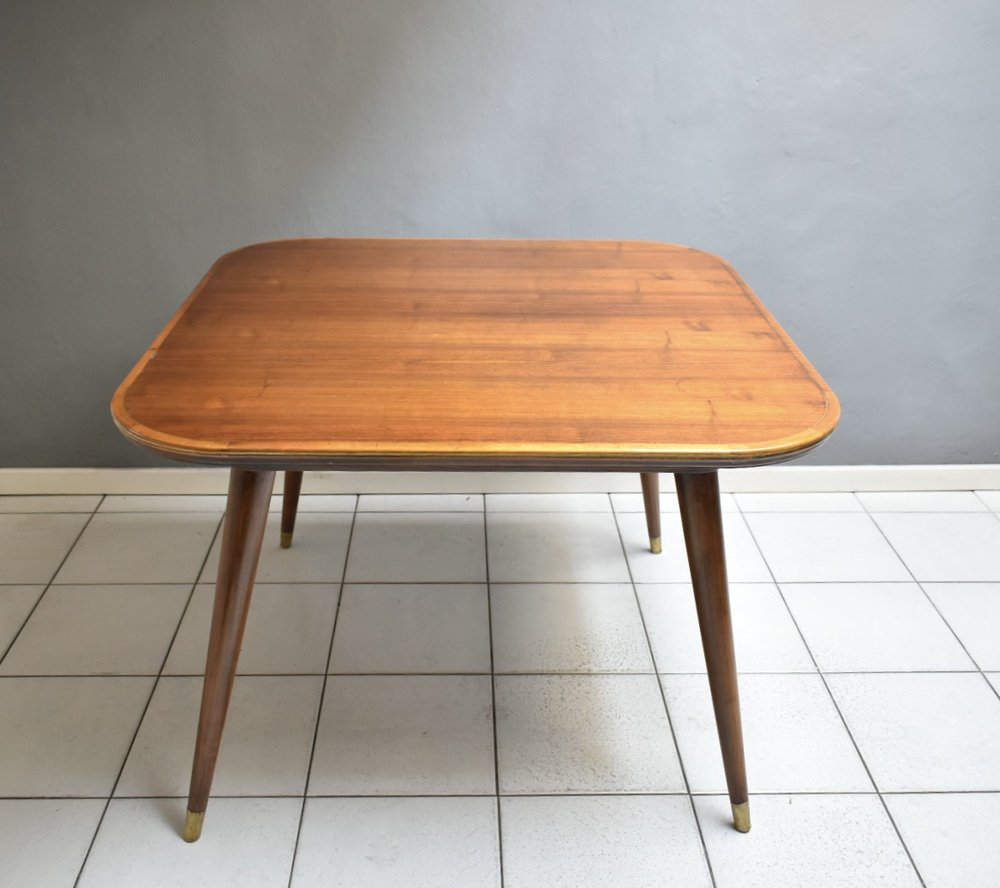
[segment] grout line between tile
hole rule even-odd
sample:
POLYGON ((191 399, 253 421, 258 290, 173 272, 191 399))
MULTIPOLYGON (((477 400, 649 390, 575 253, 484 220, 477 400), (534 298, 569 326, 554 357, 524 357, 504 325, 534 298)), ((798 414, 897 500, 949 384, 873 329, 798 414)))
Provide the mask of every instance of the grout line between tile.
MULTIPOLYGON (((680 767, 686 795, 689 803, 712 886, 716 888, 717 883, 702 827, 697 812, 686 771, 666 697, 657 669, 656 661, 639 595, 634 579, 617 513, 612 509, 623 557, 625 561, 648 650, 653 667, 656 683, 667 719, 673 743, 680 767)), ((609 492, 609 500, 613 501, 609 492)))
POLYGON ((79 510, 51 511, 25 510, 23 511, 16 511, 12 510, 0 512, 0 515, 38 516, 43 515, 90 515, 94 514, 91 510, 81 509, 79 510))
MULTIPOLYGON (((794 615, 766 557, 749 523, 741 509, 740 516, 768 570, 789 615, 813 663, 834 708, 838 715, 874 790, 921 885, 926 888, 926 884, 894 818, 876 782, 855 738, 831 689, 825 675, 820 669, 811 648, 794 615)), ((866 511, 865 513, 877 528, 877 524, 866 511)))
MULTIPOLYGON (((988 492, 984 489, 974 489, 970 492, 986 507, 987 511, 994 515, 1000 521, 1000 511, 998 511, 985 500, 981 494, 984 492, 988 492)), ((994 490, 989 492, 995 492, 994 490)))
MULTIPOLYGON (((119 586, 188 586, 191 582, 186 580, 164 582, 144 582, 140 581, 97 583, 62 583, 54 581, 48 584, 40 583, 10 583, 0 584, 0 588, 7 586, 66 586, 84 587, 91 586, 104 588, 119 586)), ((345 586, 460 586, 485 585, 482 579, 463 580, 422 580, 414 582, 396 581, 348 581, 345 586)), ((529 580, 507 580, 493 584, 497 586, 518 585, 542 586, 549 585, 563 586, 568 585, 590 586, 629 585, 624 581, 580 582, 561 580, 551 581, 529 580)), ((787 580, 784 584, 811 585, 845 585, 863 583, 867 585, 894 585, 909 584, 910 580, 787 580)), ((307 580, 273 580, 254 584, 256 589, 261 586, 328 585, 337 585, 337 581, 311 579, 307 580)), ((998 585, 998 580, 934 580, 927 583, 960 583, 964 585, 998 585)), ((653 586, 691 586, 690 582, 669 581, 637 582, 633 584, 638 587, 653 586)), ((773 585, 774 580, 747 582, 730 582, 731 586, 773 585)), ((199 580, 195 584, 214 586, 214 581, 199 580)), ((952 513, 957 514, 982 514, 978 513, 952 513)), ((750 513, 757 515, 765 513, 750 513)))
MULTIPOLYGON (((145 704, 137 721, 130 741, 90 841, 74 882, 74 888, 78 886, 101 828, 122 776, 144 720, 149 709, 182 622, 193 598, 197 582, 197 578, 189 584, 190 589, 186 603, 179 616, 169 643, 163 656, 157 675, 154 680, 145 704)), ((204 569, 221 528, 223 519, 220 518, 207 548, 197 575, 199 575, 204 569)))
MULTIPOLYGON (((472 516, 477 514, 477 510, 467 509, 417 509, 395 510, 379 510, 369 509, 367 510, 362 510, 359 514, 367 516, 372 515, 391 515, 395 516, 439 514, 440 515, 463 515, 472 516)), ((315 510, 306 514, 334 514, 336 513, 322 512, 315 510)), ((344 510, 339 514, 347 514, 344 510)))
MULTIPOLYGON (((606 792, 587 791, 547 792, 506 792, 500 794, 500 798, 627 797, 653 797, 676 798, 682 797, 705 798, 715 797, 728 799, 727 793, 718 791, 670 792, 650 792, 614 790, 606 792)), ((477 798, 495 799, 496 794, 472 793, 465 794, 421 792, 417 794, 367 794, 347 793, 343 794, 321 793, 308 795, 308 799, 401 799, 434 798, 462 799, 477 798)), ((988 789, 939 789, 895 790, 883 792, 883 796, 914 796, 937 795, 943 796, 974 795, 1000 796, 1000 788, 988 789)), ((766 790, 753 793, 753 797, 770 796, 876 796, 880 794, 874 790, 766 790)), ((70 795, 62 796, 0 795, 0 801, 108 801, 107 795, 70 795)), ((303 800, 300 793, 250 794, 217 793, 212 796, 213 800, 229 799, 234 800, 266 798, 303 800)), ((111 801, 128 800, 170 799, 186 801, 187 795, 143 794, 126 793, 115 796, 111 801)))
MULTIPOLYGON (((903 564, 910 576, 913 583, 918 586, 930 605, 947 627, 989 689, 1000 699, 1000 691, 988 680, 983 669, 968 649, 961 638, 934 601, 925 588, 924 583, 917 578, 910 567, 899 553, 871 512, 868 512, 870 518, 887 544, 903 564)), ((982 514, 980 513, 966 513, 970 514, 982 514)), ((1000 520, 1000 516, 994 516, 1000 520)))
MULTIPOLYGON (((648 676, 706 676, 706 671, 687 671, 673 670, 658 672, 648 671, 544 671, 522 672, 337 672, 237 672, 237 678, 315 678, 324 676, 341 678, 398 677, 487 677, 491 675, 498 677, 538 677, 543 678, 559 676, 576 677, 602 676, 623 677, 648 676)), ((0 680, 37 679, 71 679, 126 678, 199 679, 205 677, 203 672, 145 673, 115 672, 111 673, 23 673, 0 676, 0 680)), ((984 675, 978 669, 898 669, 894 670, 821 670, 822 675, 984 675)), ((815 676, 816 670, 740 670, 738 676, 815 676)))
POLYGON ((305 781, 301 798, 301 803, 292 857, 289 865, 288 888, 291 888, 300 841, 306 805, 309 797, 309 784, 311 779, 317 742, 324 708, 326 687, 329 679, 329 672, 332 654, 341 607, 343 593, 350 554, 350 549, 357 518, 360 497, 356 496, 346 548, 337 597, 337 601, 321 688, 305 781))
MULTIPOLYGON (((5 649, 0 657, 1 665, 22 633, 25 627, 39 606, 48 591, 54 583, 55 578, 59 573, 82 536, 92 521, 100 505, 104 499, 103 494, 94 509, 92 510, 47 582, 43 584, 5 584, 9 585, 42 585, 44 588, 22 621, 20 626, 5 649)), ((84 513, 72 513, 76 514, 86 514, 84 513)))
POLYGON ((497 841, 500 888, 504 888, 505 881, 504 870, 502 826, 502 814, 499 767, 498 724, 496 701, 496 679, 492 614, 492 598, 489 555, 488 518, 486 506, 486 495, 483 494, 483 518, 484 552, 487 601, 488 630, 490 651, 491 696, 494 760, 494 786, 496 798, 497 834, 497 841))
MULTIPOLYGON (((484 586, 483 579, 473 580, 421 580, 410 582, 395 580, 352 580, 343 584, 348 586, 484 586)), ((493 585, 498 586, 616 586, 629 585, 623 580, 610 580, 602 582, 579 583, 572 580, 505 580, 493 585)), ((781 580, 786 585, 793 584, 807 586, 840 586, 863 583, 867 586, 898 586, 917 581, 905 580, 781 580)), ((145 583, 141 582, 111 583, 0 583, 0 589, 6 586, 91 586, 105 588, 112 586, 189 586, 191 581, 185 580, 168 582, 145 583)), ((254 584, 255 589, 261 586, 336 586, 337 580, 270 580, 254 584)), ((964 586, 997 586, 998 580, 925 580, 932 585, 939 583, 960 583, 964 586)), ((652 583, 634 582, 634 586, 691 586, 690 582, 673 580, 662 582, 658 580, 652 583)), ((772 580, 754 580, 750 582, 731 582, 730 586, 770 586, 776 583, 772 580)), ((198 580, 196 586, 214 586, 216 581, 198 580)), ((963 512, 955 514, 982 514, 978 512, 963 512)), ((751 512, 755 515, 764 514, 760 512, 751 512)), ((851 512, 857 516, 861 512, 851 512)))

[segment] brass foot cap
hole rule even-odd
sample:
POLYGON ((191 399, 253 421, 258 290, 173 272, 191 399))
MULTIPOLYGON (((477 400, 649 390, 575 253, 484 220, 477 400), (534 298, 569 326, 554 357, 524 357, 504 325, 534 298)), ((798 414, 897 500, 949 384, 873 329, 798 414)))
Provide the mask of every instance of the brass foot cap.
POLYGON ((660 537, 655 538, 650 538, 650 551, 654 554, 660 554, 662 551, 662 541, 660 537))
POLYGON ((290 548, 292 544, 293 532, 286 532, 282 531, 280 535, 280 547, 286 549, 290 548))
POLYGON ((733 804, 732 809, 734 825, 736 830, 742 833, 749 832, 751 827, 749 808, 749 802, 738 804, 733 804))
POLYGON ((193 812, 189 810, 186 813, 185 823, 182 835, 183 840, 190 843, 197 841, 200 837, 205 814, 204 812, 193 812))

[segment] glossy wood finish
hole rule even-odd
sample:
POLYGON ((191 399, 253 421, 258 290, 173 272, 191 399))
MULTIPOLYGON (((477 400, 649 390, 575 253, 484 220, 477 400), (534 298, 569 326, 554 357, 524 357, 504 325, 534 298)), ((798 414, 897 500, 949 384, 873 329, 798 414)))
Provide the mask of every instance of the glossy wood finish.
POLYGON ((292 542, 303 475, 302 471, 287 470, 284 474, 284 481, 280 535, 280 544, 282 548, 289 548, 292 542))
MULTIPOLYGON (((705 659, 731 805, 745 813, 748 795, 732 625, 727 581, 718 477, 717 471, 696 474, 676 474, 675 479, 705 659)), ((749 816, 747 812, 744 831, 749 828, 749 816)))
POLYGON ((662 547, 659 493, 659 477, 657 473, 641 473, 640 477, 644 504, 644 508, 651 551, 655 554, 662 553, 662 547))
POLYGON ((201 818, 189 816, 203 814, 206 808, 233 685, 274 481, 274 471, 250 471, 234 467, 231 474, 221 547, 217 581, 188 805, 188 824, 196 823, 199 827, 185 832, 185 838, 192 841, 198 838, 201 818))
POLYGON ((680 246, 638 242, 312 239, 263 243, 230 253, 218 261, 118 390, 112 415, 128 438, 161 453, 198 462, 280 468, 484 468, 658 470, 780 461, 809 450, 831 432, 839 414, 837 399, 737 274, 717 256, 680 246))

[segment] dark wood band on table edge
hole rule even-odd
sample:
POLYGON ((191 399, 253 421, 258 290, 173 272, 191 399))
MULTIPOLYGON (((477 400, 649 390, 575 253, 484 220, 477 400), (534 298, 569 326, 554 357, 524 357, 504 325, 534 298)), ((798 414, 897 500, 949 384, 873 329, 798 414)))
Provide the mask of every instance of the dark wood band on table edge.
POLYGON ((753 456, 714 454, 698 459, 680 459, 650 455, 616 455, 598 456, 510 454, 396 453, 297 454, 287 453, 262 454, 221 451, 208 452, 175 448, 152 443, 123 425, 113 416, 116 426, 128 440, 160 456, 181 462, 218 467, 238 467, 251 470, 279 470, 400 471, 528 471, 551 472, 699 472, 727 468, 767 466, 798 459, 821 445, 834 429, 808 445, 794 450, 753 456))

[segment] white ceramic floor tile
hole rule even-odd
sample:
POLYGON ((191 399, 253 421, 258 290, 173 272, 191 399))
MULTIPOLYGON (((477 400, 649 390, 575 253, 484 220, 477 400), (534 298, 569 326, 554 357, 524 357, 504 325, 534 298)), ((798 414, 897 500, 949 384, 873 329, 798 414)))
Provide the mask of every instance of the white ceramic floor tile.
POLYGON ((736 493, 735 498, 742 512, 862 512, 864 508, 854 494, 845 492, 805 492, 801 493, 736 493))
MULTIPOLYGON (((748 584, 733 583, 730 587, 730 600, 738 671, 744 672, 815 672, 815 666, 774 583, 748 584)), ((636 586, 658 671, 662 673, 701 673, 706 669, 692 588, 689 584, 647 584, 636 586)))
POLYGON ((293 888, 499 888, 500 876, 496 800, 491 798, 381 798, 309 799, 306 804, 292 881, 293 888))
POLYGON ((996 512, 1000 512, 1000 490, 978 490, 974 492, 990 509, 996 512))
POLYGON ((292 863, 301 806, 299 798, 216 798, 209 802, 202 838, 192 845, 180 840, 183 802, 169 799, 120 799, 111 802, 82 875, 79 888, 108 888, 114 886, 141 886, 145 888, 191 888, 196 885, 217 888, 272 888, 286 884, 292 863))
MULTIPOLYGON (((648 534, 644 516, 640 514, 619 514, 618 519, 633 578, 636 583, 690 583, 690 575, 681 523, 679 514, 665 514, 661 516, 663 551, 660 555, 649 552, 648 534)), ((723 528, 728 578, 731 583, 771 582, 771 574, 746 526, 743 517, 737 513, 724 513, 723 528)))
POLYGON ((582 493, 578 494, 486 494, 486 510, 492 512, 611 512, 611 503, 607 494, 599 493, 582 493))
POLYGON ((66 678, 1 678, 0 681, 0 768, 0 796, 106 796, 110 793, 153 685, 153 679, 136 677, 66 678))
MULTIPOLYGON (((297 506, 297 514, 309 512, 339 512, 354 513, 358 497, 353 494, 301 494, 297 506)), ((275 493, 272 497, 269 507, 270 512, 281 512, 283 505, 283 495, 279 492, 282 487, 276 482, 275 493)))
POLYGON ((0 675, 154 674, 159 672, 190 592, 188 586, 160 585, 117 586, 53 586, 47 591, 0 667, 0 675))
POLYGON ((506 888, 556 888, 561 885, 576 888, 656 888, 675 885, 693 888, 712 885, 691 806, 687 796, 578 796, 572 797, 502 798, 504 881, 506 888))
POLYGON ((985 670, 1000 669, 1000 593, 1000 583, 950 584, 925 583, 925 590, 980 668, 985 670))
MULTIPOLYGON (((256 578, 257 583, 340 583, 343 575, 345 557, 353 519, 353 513, 302 513, 297 516, 292 547, 288 549, 280 548, 280 514, 271 512, 267 521, 256 578)), ((214 583, 217 576, 222 533, 221 529, 200 577, 201 582, 214 583)))
MULTIPOLYGON (((337 608, 339 584, 269 584, 257 583, 253 591, 251 605, 238 665, 238 674, 303 674, 324 672, 337 608)), ((182 622, 165 667, 164 674, 201 675, 204 671, 214 597, 214 585, 198 585, 182 622)))
POLYGON ((1000 522, 994 514, 956 513, 878 513, 873 516, 894 548, 919 581, 939 582, 980 581, 1000 581, 1000 522))
MULTIPOLYGON (((637 512, 644 513, 644 501, 641 493, 611 493, 611 499, 614 510, 619 513, 637 512)), ((679 505, 677 496, 673 489, 673 485, 668 476, 661 474, 661 487, 660 502, 661 512, 679 512, 679 505)), ((739 510, 733 494, 723 492, 720 496, 720 504, 722 512, 738 512, 739 510)))
POLYGON ((951 631, 916 583, 820 583, 816 584, 783 584, 782 591, 820 669, 824 671, 939 671, 976 669, 951 631))
MULTIPOLYGON (((740 677, 741 712, 750 792, 869 792, 873 788, 848 734, 818 675, 746 675, 740 677)), ((707 678, 703 675, 665 675, 661 679, 692 793, 712 793, 726 791, 723 767, 707 678)))
POLYGON ((196 579, 219 523, 219 518, 213 513, 99 513, 94 516, 56 577, 55 582, 63 584, 190 583, 196 579))
POLYGON ((556 514, 534 512, 526 513, 488 512, 487 517, 490 577, 493 583, 538 582, 629 582, 629 574, 614 516, 610 513, 567 512, 556 514))
MULTIPOLYGON (((436 675, 334 675, 330 677, 292 888, 316 885, 499 885, 496 803, 495 792, 489 626, 496 670, 527 673, 496 678, 505 885, 709 885, 695 820, 684 794, 684 780, 654 675, 627 674, 652 668, 626 565, 630 565, 693 792, 722 793, 724 782, 675 496, 663 475, 664 555, 649 554, 640 493, 612 494, 621 538, 606 494, 303 495, 293 549, 279 550, 275 495, 240 667, 236 688, 203 838, 195 847, 179 841, 201 690, 200 678, 161 678, 80 883, 90 885, 287 884, 302 799, 248 797, 303 793, 355 505, 359 511, 333 652, 332 672, 443 673, 436 675), (489 525, 492 616, 485 586, 484 505, 489 525), (544 675, 579 670, 619 675, 544 675)), ((991 885, 1000 869, 990 831, 1000 812, 1000 525, 1000 491, 724 494, 727 554, 739 669, 744 673, 813 673, 814 666, 757 547, 758 541, 820 666, 928 886, 991 885), (962 643, 987 676, 973 672, 962 643)), ((156 672, 225 504, 224 496, 0 497, 0 606, 0 652, 20 632, 0 670, 6 676, 156 672), (44 589, 96 506, 99 510, 44 598, 44 589)), ((695 798, 717 886, 919 884, 819 675, 743 674, 740 686, 751 790, 797 794, 752 797, 753 832, 736 834, 725 795, 695 798)), ((0 883, 72 885, 104 801, 58 798, 109 794, 153 686, 152 677, 0 677, 0 795, 29 797, 0 800, 0 883)), ((213 589, 196 588, 165 671, 193 675, 203 668, 213 589)), ((215 553, 204 575, 214 581, 215 553)))
POLYGON ((206 511, 220 516, 226 509, 226 495, 107 495, 100 506, 99 512, 191 512, 206 511))
POLYGON ((996 885, 1000 879, 1000 844, 996 839, 996 825, 1000 818, 1000 793, 970 793, 972 794, 886 795, 885 801, 926 885, 935 888, 965 888, 996 885))
POLYGON ((486 582, 484 520, 481 513, 414 512, 410 513, 359 513, 356 519, 346 577, 348 582, 430 582, 486 582))
POLYGON ((41 585, 27 585, 23 586, 0 586, 0 658, 22 627, 31 610, 38 601, 45 587, 41 585))
POLYGON ((469 493, 465 494, 404 494, 400 495, 378 494, 363 494, 358 501, 358 512, 420 512, 429 511, 458 512, 482 512, 484 507, 483 495, 478 493, 469 493))
POLYGON ((88 514, 0 514, 0 584, 44 584, 50 581, 90 517, 88 514))
POLYGON ((0 496, 0 513, 89 513, 95 510, 101 501, 100 495, 45 495, 37 496, 25 495, 23 496, 0 496))
POLYGON ((665 710, 654 675, 537 675, 533 676, 501 676, 496 679, 496 695, 500 790, 505 793, 664 793, 684 791, 684 783, 665 710))
POLYGON ((329 670, 334 673, 490 673, 489 611, 486 585, 480 584, 414 585, 347 585, 344 589, 329 670))
POLYGON ((492 793, 495 789, 491 692, 489 676, 331 676, 328 681, 309 788, 310 795, 368 795, 475 794, 492 793))
POLYGON ((59 799, 19 799, 15 800, 0 800, 0 858, 3 862, 0 879, 4 885, 46 888, 73 888, 104 808, 104 800, 59 799))
POLYGON ((920 882, 878 797, 874 795, 751 796, 752 831, 744 835, 732 829, 729 798, 713 796, 694 799, 717 888, 802 888, 807 885, 828 888, 869 888, 876 885, 886 888, 920 888, 920 882))
POLYGON ((867 510, 874 512, 979 512, 988 510, 986 506, 972 491, 893 491, 891 492, 859 492, 857 496, 867 510))
MULTIPOLYGON (((303 793, 323 679, 317 676, 276 677, 242 676, 236 679, 211 792, 218 795, 262 796, 303 793)), ((116 792, 118 796, 187 796, 202 687, 202 679, 163 677, 158 684, 131 751, 116 792)))
POLYGON ((498 584, 491 587, 492 620, 495 670, 499 673, 598 672, 651 672, 653 667, 640 614, 631 584, 542 584, 508 585, 498 584))
POLYGON ((750 528, 778 582, 820 582, 909 581, 911 576, 868 515, 845 513, 750 513, 745 516, 750 528))
POLYGON ((1000 701, 980 674, 922 674, 880 674, 829 675, 828 681, 846 722, 881 792, 1000 790, 1000 701))

